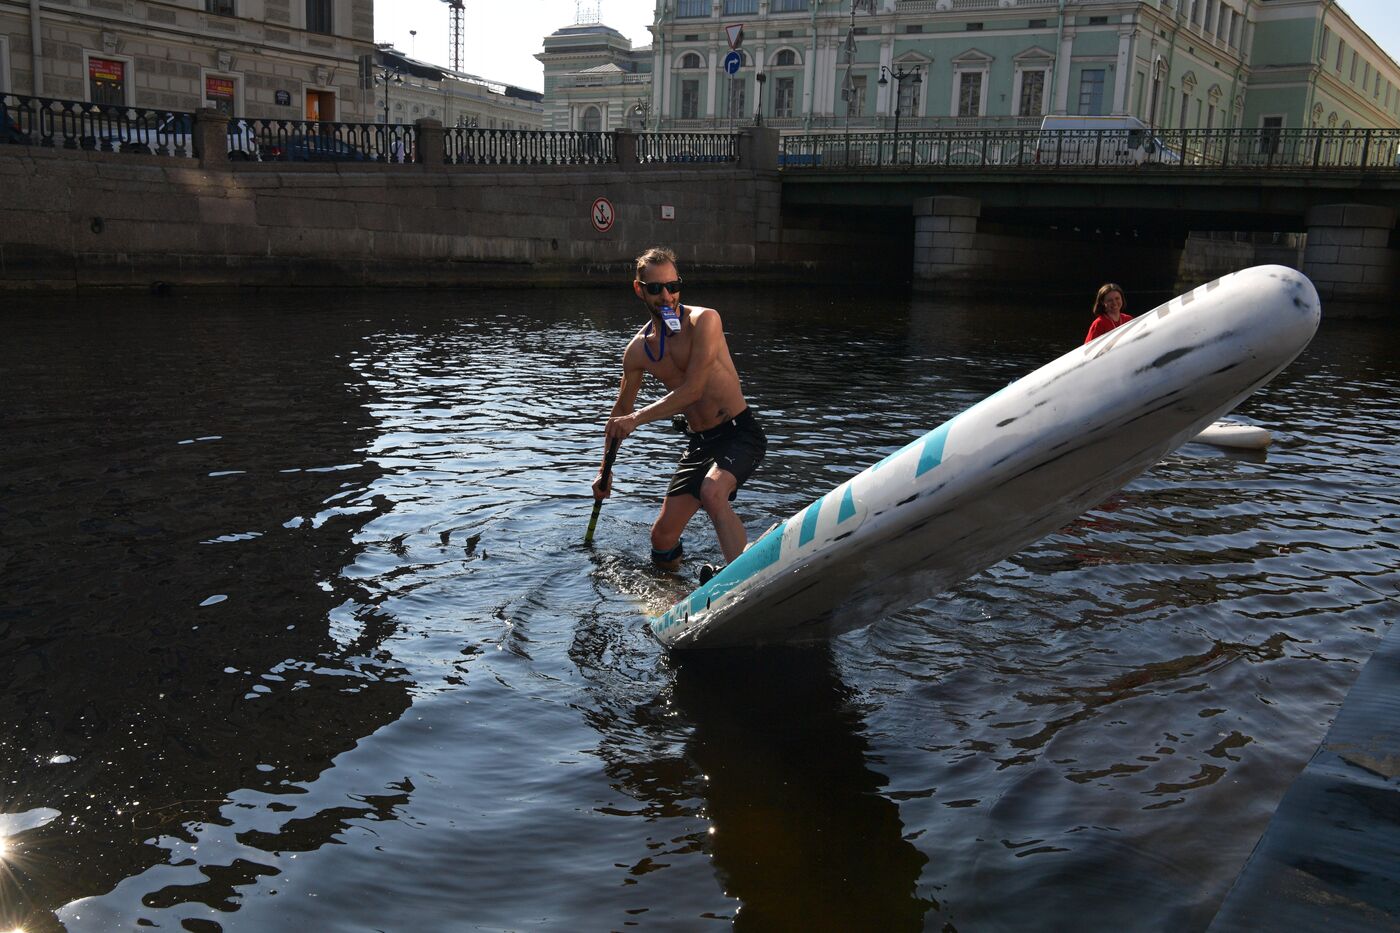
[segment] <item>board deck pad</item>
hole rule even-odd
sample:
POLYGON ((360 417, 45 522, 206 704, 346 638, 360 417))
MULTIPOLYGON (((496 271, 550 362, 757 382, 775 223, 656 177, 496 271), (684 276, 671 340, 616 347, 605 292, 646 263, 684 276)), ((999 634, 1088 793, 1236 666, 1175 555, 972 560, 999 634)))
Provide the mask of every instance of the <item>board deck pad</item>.
POLYGON ((1270 381, 1303 350, 1319 325, 1320 311, 1316 290, 1303 274, 1283 266, 1261 266, 1237 272, 1183 294, 1028 374, 850 478, 767 532, 718 574, 648 623, 654 635, 669 648, 714 647, 823 640, 876 621, 891 612, 928 598, 1003 559, 1098 504, 1270 381))

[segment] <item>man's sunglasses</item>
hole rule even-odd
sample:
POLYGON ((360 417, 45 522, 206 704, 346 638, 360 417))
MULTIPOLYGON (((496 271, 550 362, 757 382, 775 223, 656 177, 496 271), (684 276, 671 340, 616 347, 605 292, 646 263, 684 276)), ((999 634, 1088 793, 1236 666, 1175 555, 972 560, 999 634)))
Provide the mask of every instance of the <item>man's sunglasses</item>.
POLYGON ((683 283, 678 279, 669 283, 647 282, 641 282, 639 283, 649 295, 659 295, 663 289, 668 292, 674 294, 679 294, 683 283))

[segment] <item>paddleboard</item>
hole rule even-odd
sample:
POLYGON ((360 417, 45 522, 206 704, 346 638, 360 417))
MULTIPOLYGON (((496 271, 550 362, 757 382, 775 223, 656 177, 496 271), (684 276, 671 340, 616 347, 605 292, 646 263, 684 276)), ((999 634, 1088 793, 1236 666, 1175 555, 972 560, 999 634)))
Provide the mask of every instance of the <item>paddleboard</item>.
POLYGON ((1232 274, 1179 296, 1030 373, 854 476, 773 528, 709 581, 648 623, 660 642, 676 649, 822 640, 877 621, 881 616, 922 600, 1001 560, 1096 505, 1271 380, 1306 347, 1321 320, 1317 293, 1305 275, 1284 266, 1261 266, 1232 274))
POLYGON ((1233 420, 1223 419, 1212 422, 1194 437, 1191 441, 1220 447, 1255 450, 1266 449, 1272 442, 1272 436, 1269 430, 1259 426, 1233 420))

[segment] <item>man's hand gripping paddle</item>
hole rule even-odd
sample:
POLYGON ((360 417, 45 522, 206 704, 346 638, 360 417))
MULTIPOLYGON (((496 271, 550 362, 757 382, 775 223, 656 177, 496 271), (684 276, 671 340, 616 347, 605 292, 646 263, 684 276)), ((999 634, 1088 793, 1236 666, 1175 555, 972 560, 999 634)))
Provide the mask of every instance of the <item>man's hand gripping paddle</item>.
MULTIPOLYGON (((615 437, 609 443, 603 464, 601 477, 603 486, 607 485, 620 442, 620 438, 615 437)), ((584 545, 591 545, 603 502, 603 498, 596 498, 592 510, 591 516, 584 539, 584 545)))

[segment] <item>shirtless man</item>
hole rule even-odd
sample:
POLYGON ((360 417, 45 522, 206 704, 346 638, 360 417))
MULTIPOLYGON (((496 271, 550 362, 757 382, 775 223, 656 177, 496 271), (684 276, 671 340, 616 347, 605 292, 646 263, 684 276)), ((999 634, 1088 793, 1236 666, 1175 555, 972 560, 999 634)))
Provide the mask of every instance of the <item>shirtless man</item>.
MULTIPOLYGON (((747 406, 717 310, 683 305, 680 300, 681 283, 671 250, 653 247, 637 258, 633 288, 652 318, 630 341, 624 352, 622 381, 604 433, 608 443, 624 439, 640 425, 683 414, 688 426, 689 446, 672 479, 651 533, 653 563, 666 570, 678 570, 683 552, 681 534, 694 513, 703 507, 713 523, 726 562, 742 554, 748 536, 730 504, 739 488, 761 461, 766 449, 766 435, 747 406), (648 372, 670 390, 661 399, 634 412, 634 406, 643 377, 648 372)), ((610 496, 610 479, 604 480, 602 469, 592 485, 595 499, 610 496)))

